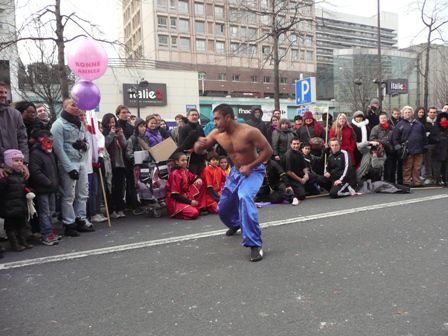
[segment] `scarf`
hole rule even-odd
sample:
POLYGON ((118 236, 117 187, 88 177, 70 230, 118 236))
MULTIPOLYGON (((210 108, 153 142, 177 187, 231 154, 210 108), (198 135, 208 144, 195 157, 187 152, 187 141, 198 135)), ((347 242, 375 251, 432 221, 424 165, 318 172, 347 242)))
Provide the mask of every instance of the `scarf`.
POLYGON ((448 128, 448 120, 442 120, 444 121, 440 121, 440 126, 443 128, 448 128))
POLYGON ((388 130, 390 127, 389 123, 387 122, 383 124, 382 125, 383 129, 388 130))
POLYGON ((78 127, 79 130, 81 127, 81 121, 79 117, 77 116, 72 115, 66 112, 67 111, 62 111, 61 113, 61 117, 70 123, 71 123, 78 127))
POLYGON ((361 131, 361 143, 365 142, 368 140, 367 137, 367 125, 369 124, 369 120, 368 119, 364 120, 363 121, 358 123, 353 118, 352 123, 352 124, 358 127, 361 131))

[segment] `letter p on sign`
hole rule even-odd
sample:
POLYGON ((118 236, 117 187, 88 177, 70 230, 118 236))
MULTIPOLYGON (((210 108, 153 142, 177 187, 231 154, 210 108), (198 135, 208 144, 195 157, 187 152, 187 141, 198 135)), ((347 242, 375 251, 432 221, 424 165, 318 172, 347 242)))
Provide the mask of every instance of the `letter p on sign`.
POLYGON ((309 77, 302 80, 298 80, 297 79, 295 88, 296 96, 296 104, 299 105, 308 104, 316 101, 316 81, 315 77, 309 77))

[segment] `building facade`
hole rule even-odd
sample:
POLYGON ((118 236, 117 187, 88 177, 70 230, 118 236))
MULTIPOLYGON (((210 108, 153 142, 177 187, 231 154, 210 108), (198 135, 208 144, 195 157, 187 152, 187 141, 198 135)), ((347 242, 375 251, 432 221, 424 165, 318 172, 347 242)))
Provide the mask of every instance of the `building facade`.
MULTIPOLYGON (((9 88, 8 93, 9 99, 15 101, 20 99, 21 95, 19 90, 18 79, 19 58, 16 42, 4 49, 0 50, 0 81, 5 82, 9 88)), ((15 26, 16 28, 15 11, 15 0, 5 0, 0 3, 0 42, 4 42, 14 40, 16 37, 15 26)))
MULTIPOLYGON (((333 70, 333 51, 338 49, 359 48, 376 48, 378 44, 377 21, 377 16, 368 17, 353 15, 330 11, 322 8, 316 8, 316 43, 317 79, 317 95, 318 99, 325 99, 329 100, 335 98, 333 70)), ((381 47, 385 49, 396 48, 397 40, 398 14, 387 12, 381 12, 380 16, 381 26, 381 47)))
POLYGON ((315 42, 314 1, 226 0, 157 0, 151 1, 123 0, 124 57, 128 59, 147 59, 176 68, 189 69, 198 72, 199 95, 203 96, 234 97, 272 97, 274 90, 273 65, 272 60, 273 40, 268 37, 274 18, 266 14, 270 5, 283 6, 276 18, 277 23, 283 24, 293 19, 298 21, 287 33, 280 36, 278 50, 282 60, 280 64, 280 97, 286 98, 294 96, 294 83, 301 75, 315 75, 315 42))

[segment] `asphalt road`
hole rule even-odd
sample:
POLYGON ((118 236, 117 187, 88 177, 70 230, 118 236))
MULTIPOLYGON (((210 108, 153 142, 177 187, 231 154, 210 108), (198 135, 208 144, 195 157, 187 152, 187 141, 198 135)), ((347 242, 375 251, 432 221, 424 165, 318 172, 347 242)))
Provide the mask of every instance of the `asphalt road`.
POLYGON ((52 247, 40 246, 21 253, 6 253, 0 264, 0 335, 137 335, 205 335, 339 335, 344 336, 383 335, 448 335, 448 274, 447 267, 448 245, 448 189, 416 190, 410 195, 368 195, 338 200, 323 198, 307 200, 297 207, 286 205, 271 206, 260 209, 260 222, 264 223, 263 232, 265 259, 257 263, 248 262, 248 250, 241 247, 241 236, 227 237, 223 235, 224 229, 217 216, 205 216, 193 222, 138 217, 115 220, 111 230, 105 224, 97 225, 97 232, 84 234, 78 238, 64 238, 60 245, 52 247))

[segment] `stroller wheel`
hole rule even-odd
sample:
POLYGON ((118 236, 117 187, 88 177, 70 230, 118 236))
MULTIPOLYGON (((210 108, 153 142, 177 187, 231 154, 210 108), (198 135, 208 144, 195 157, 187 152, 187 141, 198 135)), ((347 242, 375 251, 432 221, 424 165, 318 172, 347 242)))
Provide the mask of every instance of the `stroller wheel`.
POLYGON ((154 208, 152 212, 154 217, 156 218, 160 218, 162 214, 161 209, 154 208))

